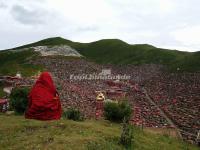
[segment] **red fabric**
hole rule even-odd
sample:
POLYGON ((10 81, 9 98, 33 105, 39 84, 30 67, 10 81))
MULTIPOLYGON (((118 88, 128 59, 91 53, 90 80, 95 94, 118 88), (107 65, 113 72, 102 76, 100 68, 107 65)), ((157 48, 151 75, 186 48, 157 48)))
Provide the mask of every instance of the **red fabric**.
POLYGON ((29 101, 28 108, 25 114, 25 118, 31 119, 44 120, 56 120, 60 119, 62 110, 61 109, 61 105, 60 100, 55 87, 53 83, 53 81, 49 73, 47 72, 43 72, 38 79, 32 89, 29 95, 29 101))

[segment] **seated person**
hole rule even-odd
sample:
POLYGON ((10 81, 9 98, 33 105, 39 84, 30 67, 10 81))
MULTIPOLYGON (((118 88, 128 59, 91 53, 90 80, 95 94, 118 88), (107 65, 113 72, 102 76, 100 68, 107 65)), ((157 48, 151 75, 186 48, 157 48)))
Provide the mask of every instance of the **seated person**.
POLYGON ((29 99, 27 111, 25 113, 25 118, 29 119, 46 120, 57 120, 61 118, 61 114, 62 110, 61 109, 61 105, 58 93, 57 92, 52 79, 49 73, 47 72, 43 72, 40 76, 31 90, 31 91, 28 98, 29 99))

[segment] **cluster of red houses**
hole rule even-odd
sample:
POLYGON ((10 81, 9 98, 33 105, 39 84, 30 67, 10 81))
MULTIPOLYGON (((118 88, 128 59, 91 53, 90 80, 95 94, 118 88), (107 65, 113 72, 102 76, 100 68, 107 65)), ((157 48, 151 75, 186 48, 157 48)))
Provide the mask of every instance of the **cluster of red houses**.
POLYGON ((8 108, 8 100, 6 99, 0 99, 0 112, 6 112, 8 108))
POLYGON ((9 106, 9 104, 8 97, 14 87, 23 86, 28 86, 28 84, 32 84, 30 82, 31 80, 30 79, 22 78, 20 74, 16 74, 16 76, 1 76, 0 79, 1 84, 4 88, 3 87, 3 92, 7 93, 6 94, 6 96, 2 97, 0 97, 0 112, 6 112, 9 106))

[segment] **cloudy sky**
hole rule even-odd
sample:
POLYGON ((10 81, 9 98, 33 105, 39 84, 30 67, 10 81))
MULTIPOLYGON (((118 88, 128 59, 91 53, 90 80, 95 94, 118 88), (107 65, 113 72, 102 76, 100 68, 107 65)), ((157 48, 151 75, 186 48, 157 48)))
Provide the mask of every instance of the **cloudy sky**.
POLYGON ((75 41, 84 42, 89 42, 107 38, 118 38, 132 44, 148 43, 158 47, 176 49, 187 51, 200 51, 200 0, 0 0, 0 49, 12 48, 13 47, 37 41, 45 38, 58 36, 75 41))

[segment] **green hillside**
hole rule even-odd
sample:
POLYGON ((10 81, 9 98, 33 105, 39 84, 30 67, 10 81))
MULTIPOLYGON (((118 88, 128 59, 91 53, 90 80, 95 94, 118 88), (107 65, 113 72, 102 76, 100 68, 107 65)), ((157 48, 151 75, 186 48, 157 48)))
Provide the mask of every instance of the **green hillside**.
POLYGON ((53 37, 55 38, 50 38, 38 41, 38 42, 33 43, 21 46, 14 48, 15 49, 20 49, 33 47, 38 46, 50 46, 59 45, 63 45, 68 44, 73 42, 59 37, 53 37))
POLYGON ((21 75, 28 76, 29 76, 35 73, 36 71, 41 70, 42 70, 42 66, 35 66, 29 63, 29 60, 32 59, 36 58, 38 55, 38 53, 34 52, 30 49, 31 50, 19 51, 21 50, 14 51, 8 50, 4 51, 0 51, 0 75, 15 75, 18 71, 23 74, 21 75))
MULTIPOLYGON (((180 72, 196 72, 200 71, 200 52, 191 53, 189 52, 184 52, 180 51, 157 48, 151 45, 145 44, 141 44, 131 45, 125 42, 118 39, 107 39, 96 41, 97 42, 85 43, 73 42, 69 40, 64 39, 60 37, 56 37, 54 38, 50 38, 26 45, 19 47, 13 49, 18 50, 25 48, 29 48, 35 46, 41 46, 68 45, 77 50, 84 56, 88 59, 95 62, 103 64, 132 64, 136 65, 145 64, 162 64, 167 66, 170 71, 174 72, 178 70, 180 72)), ((10 52, 7 55, 8 51, 0 52, 0 61, 5 63, 0 68, 0 75, 3 71, 4 73, 8 72, 4 66, 4 65, 9 66, 9 68, 16 68, 12 71, 15 72, 19 67, 21 70, 25 70, 30 67, 24 67, 24 63, 18 63, 20 61, 33 54, 30 52, 20 52, 16 54, 10 52), (25 53, 25 55, 20 56, 22 53, 25 53), (14 63, 16 58, 17 63, 12 64, 14 63), (11 60, 10 57, 15 57, 11 60), (10 56, 14 54, 16 56, 10 56), (21 57, 18 58, 17 55, 21 57), (9 57, 8 59, 5 57, 9 57)))
POLYGON ((87 58, 98 63, 108 64, 106 63, 115 64, 132 64, 136 65, 145 64, 161 64, 166 65, 169 69, 169 70, 174 72, 175 71, 176 71, 178 67, 180 72, 184 71, 189 72, 193 72, 200 71, 200 53, 198 52, 195 53, 183 52, 175 50, 170 50, 158 48, 155 47, 147 44, 143 44, 131 45, 117 39, 111 39, 107 40, 102 40, 95 42, 83 45, 72 45, 75 49, 79 50, 79 52, 87 58))
POLYGON ((4 97, 6 95, 3 90, 3 84, 2 86, 0 82, 0 98, 4 97))
MULTIPOLYGON (((102 120, 100 121, 87 120, 83 122, 76 122, 68 120, 52 121, 46 121, 26 120, 23 116, 19 116, 9 115, 0 114, 0 145, 1 149, 5 150, 10 149, 20 150, 41 149, 56 149, 60 150, 64 149, 85 150, 122 150, 125 148, 119 144, 119 139, 121 132, 121 125, 102 120)), ((153 150, 157 149, 170 150, 197 150, 198 148, 194 146, 184 143, 174 138, 168 136, 141 130, 142 129, 134 128, 134 150, 153 150)))

